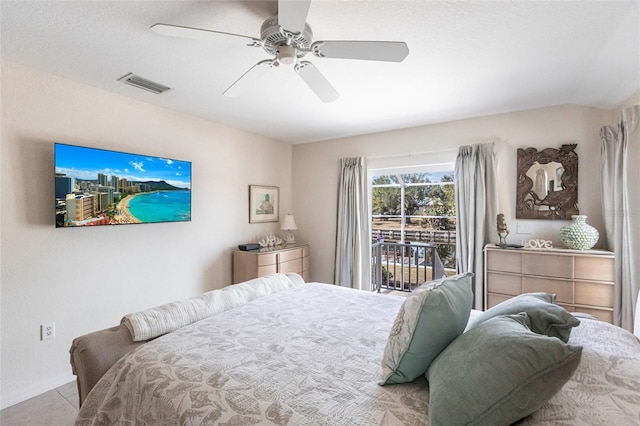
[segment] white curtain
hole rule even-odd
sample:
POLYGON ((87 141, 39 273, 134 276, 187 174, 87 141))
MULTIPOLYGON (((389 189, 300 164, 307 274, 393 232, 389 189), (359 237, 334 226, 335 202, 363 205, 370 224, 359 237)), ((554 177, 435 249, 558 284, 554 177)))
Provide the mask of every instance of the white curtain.
POLYGON ((474 308, 482 310, 484 306, 484 277, 483 252, 484 246, 496 235, 497 195, 494 143, 460 146, 456 162, 454 174, 455 188, 455 197, 457 213, 456 252, 457 273, 471 272, 475 274, 473 286, 474 300, 474 308))
POLYGON ((335 285, 371 291, 371 253, 370 243, 371 239, 369 205, 366 159, 362 157, 341 159, 341 169, 339 182, 335 269, 335 285))
POLYGON ((634 331, 634 312, 636 317, 636 335, 640 336, 640 308, 638 304, 640 288, 640 104, 622 111, 617 126, 606 126, 601 129, 602 177, 602 189, 603 213, 607 248, 615 253, 616 281, 614 295, 614 323, 630 331, 634 331))

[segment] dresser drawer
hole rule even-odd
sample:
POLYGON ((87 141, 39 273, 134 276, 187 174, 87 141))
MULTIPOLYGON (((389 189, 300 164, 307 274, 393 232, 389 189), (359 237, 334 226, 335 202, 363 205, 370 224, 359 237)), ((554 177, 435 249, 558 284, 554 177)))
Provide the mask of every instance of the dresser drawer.
POLYGON ((573 303, 574 295, 574 286, 572 281, 566 281, 549 278, 523 277, 522 280, 523 283, 522 288, 522 293, 545 292, 555 294, 557 303, 573 303))
POLYGON ((521 254, 518 252, 503 250, 497 251, 492 251, 492 252, 488 259, 488 263, 487 267, 489 271, 510 272, 517 273, 521 273, 521 254))
POLYGON ((522 253, 522 273, 528 275, 534 275, 564 278, 573 278, 573 257, 569 256, 556 256, 540 254, 536 254, 522 253))
POLYGON ((257 269, 257 277, 260 277, 265 276, 271 274, 277 273, 277 266, 278 265, 275 264, 271 265, 259 266, 257 269))
POLYGON ((268 253, 264 254, 261 254, 257 255, 257 262, 258 266, 271 265, 275 265, 277 262, 277 257, 276 253, 268 253))
POLYGON ((614 286, 610 284, 600 283, 583 282, 577 281, 575 284, 575 303, 577 304, 599 306, 613 308, 614 290, 614 286))
POLYGON ((521 285, 521 276, 506 274, 489 272, 488 274, 487 291, 491 293, 497 293, 516 296, 522 292, 521 285))
POLYGON ((577 279, 599 281, 608 281, 615 282, 615 263, 614 259, 606 257, 577 257, 575 260, 575 278, 577 279))
POLYGON ((301 249, 296 249, 292 250, 287 250, 280 253, 279 254, 279 261, 282 262, 287 262, 296 259, 302 258, 302 254, 303 250, 301 249))
POLYGON ((300 258, 289 261, 280 263, 279 270, 278 272, 283 273, 288 273, 292 272, 296 273, 300 273, 303 271, 302 264, 302 260, 303 259, 300 258))

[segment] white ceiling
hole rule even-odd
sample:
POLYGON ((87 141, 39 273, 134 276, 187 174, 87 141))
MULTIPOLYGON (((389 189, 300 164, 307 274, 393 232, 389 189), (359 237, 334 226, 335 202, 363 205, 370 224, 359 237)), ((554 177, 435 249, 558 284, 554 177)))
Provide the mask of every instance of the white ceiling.
POLYGON ((177 110, 294 144, 436 123, 477 116, 563 104, 574 104, 606 108, 613 108, 640 88, 640 1, 574 1, 568 2, 506 1, 487 2, 385 1, 313 1, 307 19, 316 40, 377 40, 406 41, 410 54, 401 64, 308 57, 342 95, 333 103, 323 104, 288 65, 269 70, 271 80, 238 98, 226 98, 220 94, 252 65, 269 57, 261 48, 247 47, 240 37, 215 42, 164 37, 151 32, 148 27, 159 22, 241 34, 259 38, 261 22, 277 12, 277 1, 37 1, 0 1, 2 58, 150 103, 177 110), (130 72, 172 87, 171 91, 158 96, 118 82, 118 78, 130 72))

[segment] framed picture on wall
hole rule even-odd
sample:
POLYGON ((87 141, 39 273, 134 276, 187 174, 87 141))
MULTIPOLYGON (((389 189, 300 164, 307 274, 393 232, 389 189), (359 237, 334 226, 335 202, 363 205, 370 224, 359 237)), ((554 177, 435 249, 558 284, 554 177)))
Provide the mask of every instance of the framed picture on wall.
POLYGON ((279 222, 279 187, 273 186, 249 185, 249 223, 279 222))

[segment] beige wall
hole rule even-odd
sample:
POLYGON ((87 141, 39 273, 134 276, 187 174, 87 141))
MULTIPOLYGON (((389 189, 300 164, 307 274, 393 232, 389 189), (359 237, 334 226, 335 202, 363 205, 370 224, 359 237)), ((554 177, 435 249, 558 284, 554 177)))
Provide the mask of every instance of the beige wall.
POLYGON ((455 161, 458 146, 497 140, 499 192, 499 212, 504 213, 511 233, 507 242, 534 239, 552 240, 555 246, 560 246, 559 229, 570 221, 522 220, 530 225, 532 234, 516 234, 515 205, 516 148, 535 147, 539 149, 559 146, 564 143, 577 142, 579 159, 579 208, 581 213, 588 215, 588 222, 602 231, 602 214, 600 188, 600 144, 599 131, 601 126, 609 123, 610 111, 576 106, 559 106, 477 118, 408 129, 293 146, 293 190, 298 239, 311 243, 311 275, 313 280, 333 283, 339 158, 353 156, 364 156, 374 160, 378 168, 386 159, 397 166, 404 162, 408 164, 426 164, 430 162, 455 161))
POLYGON ((277 185, 281 190, 281 212, 291 211, 291 146, 248 133, 102 91, 95 88, 5 62, 1 69, 1 228, 1 402, 4 407, 72 380, 68 351, 73 337, 117 324, 122 315, 231 284, 231 251, 237 244, 257 240, 269 232, 278 232, 276 224, 248 224, 248 184, 277 185), (101 227, 82 229, 56 229, 54 225, 53 141, 192 161, 192 222, 101 227), (55 321, 57 337, 51 340, 39 341, 39 325, 55 321))

